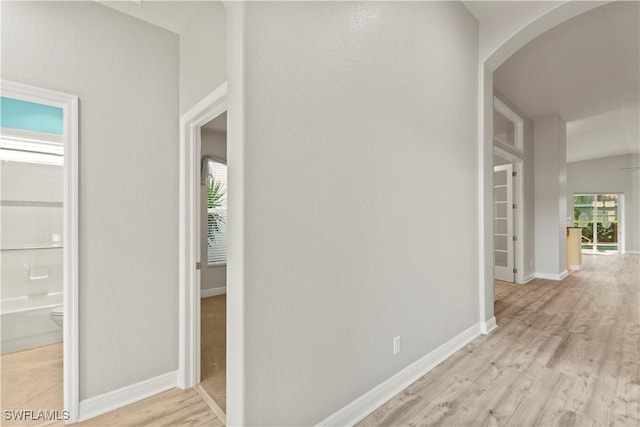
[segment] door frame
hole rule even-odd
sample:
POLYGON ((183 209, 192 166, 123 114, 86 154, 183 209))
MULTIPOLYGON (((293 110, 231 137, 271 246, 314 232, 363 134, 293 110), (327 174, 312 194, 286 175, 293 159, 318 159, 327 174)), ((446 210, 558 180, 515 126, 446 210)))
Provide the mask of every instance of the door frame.
POLYGON ((179 361, 177 383, 180 388, 190 388, 200 382, 200 349, 201 345, 200 326, 200 271, 195 265, 200 262, 200 177, 201 147, 200 130, 202 126, 227 110, 227 85, 225 81, 183 115, 180 120, 180 177, 179 240, 179 361))
POLYGON ((515 242, 515 261, 514 265, 517 270, 515 277, 515 283, 520 284, 524 284, 529 281, 524 274, 525 270, 524 249, 525 240, 524 217, 525 206, 524 191, 524 162, 522 158, 494 145, 493 150, 494 156, 498 156, 503 158, 513 164, 513 169, 516 173, 512 188, 513 190, 513 203, 517 204, 513 217, 515 224, 513 231, 517 238, 515 242))
POLYGON ((63 301, 64 311, 63 334, 63 410, 68 417, 64 423, 75 423, 78 419, 79 397, 79 363, 78 274, 79 268, 78 257, 79 191, 79 165, 78 146, 79 132, 78 109, 79 101, 76 95, 50 90, 6 80, 2 80, 0 90, 2 96, 57 107, 63 109, 63 142, 64 148, 63 183, 63 301))

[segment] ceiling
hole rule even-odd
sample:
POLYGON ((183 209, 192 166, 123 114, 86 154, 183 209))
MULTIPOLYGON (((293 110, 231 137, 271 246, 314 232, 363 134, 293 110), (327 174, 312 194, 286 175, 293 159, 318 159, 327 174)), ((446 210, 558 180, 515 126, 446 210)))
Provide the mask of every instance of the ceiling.
MULTIPOLYGON (((567 123, 567 158, 568 162, 640 152, 640 2, 612 2, 578 16, 546 32, 523 47, 498 68, 494 74, 494 86, 533 120, 547 114, 558 113, 567 123)), ((478 13, 490 14, 493 6, 478 13)))
POLYGON ((524 3, 551 4, 558 4, 559 0, 542 1, 538 0, 530 1, 523 0, 513 1, 477 1, 474 0, 470 1, 461 1, 471 13, 476 17, 479 22, 483 23, 489 21, 494 18, 501 17, 507 17, 512 16, 515 11, 523 6, 524 3))
POLYGON ((172 1, 150 0, 121 0, 119 1, 96 1, 99 3, 116 10, 175 33, 179 34, 183 31, 202 5, 203 1, 172 1))
MULTIPOLYGON (((629 153, 640 153, 639 64, 640 51, 639 2, 611 2, 572 19, 550 30, 533 40, 509 58, 494 74, 495 87, 532 119, 557 112, 567 123, 567 161, 576 161, 629 153)), ((178 34, 183 31, 202 5, 202 1, 181 1, 134 0, 130 1, 98 1, 102 4, 178 34)), ((502 1, 464 1, 465 6, 481 22, 487 22, 496 17, 507 16, 520 6, 520 2, 502 1)), ((221 127, 220 122, 204 128, 221 127)))

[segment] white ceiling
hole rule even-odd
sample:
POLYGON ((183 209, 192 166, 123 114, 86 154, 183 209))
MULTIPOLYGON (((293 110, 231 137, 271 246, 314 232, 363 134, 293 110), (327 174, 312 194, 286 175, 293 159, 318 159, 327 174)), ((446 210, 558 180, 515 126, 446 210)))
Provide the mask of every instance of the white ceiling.
MULTIPOLYGON (((461 1, 466 7, 481 23, 489 21, 494 18, 499 17, 507 17, 512 15, 515 10, 522 7, 524 3, 534 3, 531 1, 524 1, 520 0, 516 1, 473 1, 461 1)), ((556 0, 544 1, 534 0, 535 3, 542 4, 547 4, 560 3, 556 0)))
MULTIPOLYGON (((640 153, 640 110, 639 105, 640 81, 640 34, 639 27, 640 17, 639 2, 610 3, 572 19, 545 33, 522 48, 497 69, 494 75, 494 85, 532 119, 551 113, 559 113, 567 123, 567 158, 569 162, 629 153, 640 153)), ((126 0, 122 1, 98 1, 102 4, 178 34, 183 31, 202 5, 201 1, 126 0)), ((506 16, 522 5, 517 1, 463 1, 465 5, 480 22, 486 22, 498 16, 506 16)), ((222 132, 220 122, 204 127, 222 132)))
POLYGON ((99 3, 139 19, 170 31, 179 34, 183 31, 202 5, 203 1, 191 1, 187 0, 179 1, 145 0, 121 0, 119 1, 96 1, 99 3))
MULTIPOLYGON (((640 2, 613 2, 597 8, 572 19, 554 28, 535 39, 518 51, 496 70, 494 77, 494 86, 532 119, 557 112, 567 123, 567 158, 569 162, 630 153, 640 153, 640 2)), ((494 5, 478 12, 488 14, 494 5)))

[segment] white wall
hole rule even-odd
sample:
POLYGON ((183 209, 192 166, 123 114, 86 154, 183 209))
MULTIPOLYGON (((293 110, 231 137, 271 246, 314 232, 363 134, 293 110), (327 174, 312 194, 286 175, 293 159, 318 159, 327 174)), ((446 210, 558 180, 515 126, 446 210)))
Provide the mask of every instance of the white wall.
POLYGON ((545 278, 555 277, 559 279, 567 269, 566 254, 567 199, 566 144, 566 125, 563 119, 557 114, 551 114, 535 120, 534 125, 535 201, 535 263, 537 276, 545 278))
POLYGON ((499 145, 500 148, 515 155, 523 160, 523 193, 524 203, 520 204, 519 208, 524 210, 523 214, 524 234, 523 238, 524 264, 524 271, 523 276, 525 279, 532 276, 535 271, 535 191, 534 164, 534 139, 533 132, 534 128, 533 123, 530 118, 506 97, 494 88, 494 95, 515 112, 519 116, 523 119, 523 153, 520 153, 503 145, 499 145))
MULTIPOLYGON (((62 257, 61 240, 55 242, 53 236, 62 237, 63 166, 6 161, 2 161, 0 169, 0 195, 3 202, 0 211, 1 234, 0 239, 1 290, 0 295, 3 299, 57 292, 62 292, 62 257), (42 267, 46 269, 48 278, 44 279, 30 280, 30 270, 35 269, 42 271, 42 267), (50 247, 57 243, 58 248, 22 250, 25 248, 42 247, 50 247)), ((34 276, 44 276, 40 273, 34 272, 34 276)))
POLYGON ((625 219, 625 240, 626 252, 640 253, 640 210, 638 206, 640 199, 638 191, 639 172, 624 168, 640 165, 639 156, 635 155, 624 155, 570 163, 567 164, 567 185, 568 189, 567 208, 568 215, 573 215, 573 195, 577 193, 624 193, 625 199, 624 215, 625 219))
POLYGON ((79 233, 80 398, 84 399, 177 369, 178 191, 178 39, 176 35, 93 2, 9 2, 2 4, 2 78, 79 95, 80 102, 79 233))
MULTIPOLYGON (((251 425, 311 425, 323 419, 448 340, 478 322, 477 233, 477 70, 477 24, 461 3, 329 3, 248 3, 244 39, 244 139, 234 140, 230 133, 229 160, 232 168, 234 153, 244 153, 244 192, 244 276, 229 268, 229 285, 241 284, 245 309, 242 346, 243 378, 232 364, 229 381, 242 381, 244 402, 236 416, 230 403, 230 422, 251 425), (402 336, 402 353, 392 356, 392 338, 402 336)), ((230 103, 230 121, 233 125, 237 112, 230 103)))
POLYGON ((222 3, 217 1, 205 1, 192 20, 180 34, 180 112, 184 113, 218 86, 226 80, 226 10, 222 3))
MULTIPOLYGON (((201 248, 201 289, 207 289, 222 288, 226 287, 226 266, 210 267, 207 264, 207 253, 208 249, 207 238, 207 187, 201 185, 201 212, 200 216, 201 224, 201 238, 200 242, 201 248)), ((222 159, 226 160, 227 156, 226 137, 225 133, 202 129, 201 136, 201 151, 202 155, 212 155, 222 159)))

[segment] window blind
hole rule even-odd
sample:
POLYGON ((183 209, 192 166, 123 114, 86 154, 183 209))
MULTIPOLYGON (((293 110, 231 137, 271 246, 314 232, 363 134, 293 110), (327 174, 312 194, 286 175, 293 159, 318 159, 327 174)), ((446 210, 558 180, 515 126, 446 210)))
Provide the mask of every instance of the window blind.
POLYGON ((209 160, 209 176, 207 182, 207 217, 208 239, 208 266, 221 266, 226 265, 227 256, 227 167, 225 164, 211 160, 209 160))

